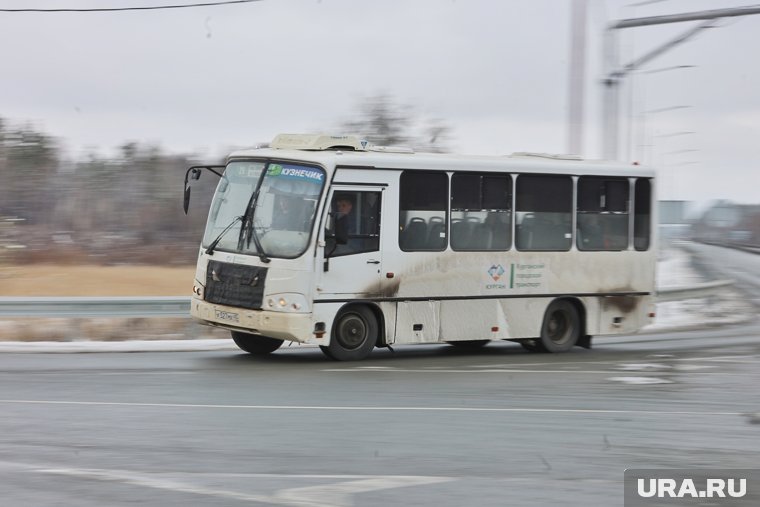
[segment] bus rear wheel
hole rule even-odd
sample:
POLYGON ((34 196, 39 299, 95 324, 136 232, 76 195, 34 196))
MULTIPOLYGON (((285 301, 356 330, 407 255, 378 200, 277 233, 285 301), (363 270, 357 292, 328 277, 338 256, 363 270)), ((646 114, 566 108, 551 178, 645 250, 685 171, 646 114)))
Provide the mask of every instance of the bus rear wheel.
POLYGON ((231 333, 233 340, 240 349, 254 355, 266 355, 278 349, 283 344, 283 340, 257 335, 235 331, 231 331, 231 333))
POLYGON ((320 347, 325 355, 335 360, 346 361, 361 360, 368 356, 377 343, 379 328, 377 320, 373 312, 365 306, 352 306, 340 312, 333 325, 330 345, 320 347))
POLYGON ((540 336, 536 343, 540 348, 547 352, 567 352, 575 346, 580 336, 580 318, 576 307, 568 301, 562 300, 558 300, 551 303, 546 311, 543 322, 540 336))

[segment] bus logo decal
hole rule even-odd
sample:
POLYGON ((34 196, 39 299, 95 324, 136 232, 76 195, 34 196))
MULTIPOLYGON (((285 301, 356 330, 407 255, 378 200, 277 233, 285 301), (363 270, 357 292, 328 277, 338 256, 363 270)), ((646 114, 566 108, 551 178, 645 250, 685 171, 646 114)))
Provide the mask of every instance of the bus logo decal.
POLYGON ((494 264, 486 271, 490 278, 494 283, 490 283, 485 284, 485 290, 501 290, 507 288, 505 284, 500 281, 505 273, 506 272, 504 268, 501 264, 494 264))
POLYGON ((493 265, 488 269, 488 273, 494 281, 498 281, 503 275, 505 272, 504 267, 499 264, 495 265, 493 265))

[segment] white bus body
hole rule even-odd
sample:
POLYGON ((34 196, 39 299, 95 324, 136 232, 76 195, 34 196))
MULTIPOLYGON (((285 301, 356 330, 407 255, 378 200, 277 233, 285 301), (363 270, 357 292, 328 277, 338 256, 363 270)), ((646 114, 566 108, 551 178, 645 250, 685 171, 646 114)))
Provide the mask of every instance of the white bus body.
POLYGON ((291 135, 277 138, 271 147, 231 153, 215 195, 198 260, 191 314, 205 324, 229 329, 241 349, 254 353, 269 353, 285 341, 315 344, 334 359, 362 359, 376 346, 446 342, 463 346, 480 346, 490 340, 519 340, 526 348, 558 352, 589 343, 591 336, 636 332, 653 318, 655 282, 654 171, 640 166, 545 156, 478 157, 412 153, 408 150, 374 149, 351 138, 291 135), (353 209, 343 224, 334 204, 337 198, 348 200, 353 209))

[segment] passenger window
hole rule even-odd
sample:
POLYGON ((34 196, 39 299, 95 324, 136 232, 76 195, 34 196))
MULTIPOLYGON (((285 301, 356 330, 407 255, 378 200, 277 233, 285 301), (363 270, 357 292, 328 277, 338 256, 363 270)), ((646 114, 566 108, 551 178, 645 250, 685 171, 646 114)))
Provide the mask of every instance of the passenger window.
POLYGON ((444 251, 447 245, 446 222, 448 191, 448 175, 443 172, 415 171, 403 171, 400 177, 399 242, 400 248, 405 251, 444 251))
POLYGON ((451 202, 451 237, 450 241, 452 249, 463 251, 493 251, 508 250, 511 244, 511 214, 512 192, 511 179, 510 175, 470 173, 455 173, 452 177, 451 202))
POLYGON ((326 250, 328 258, 368 252, 379 251, 380 220, 381 214, 381 192, 373 191, 339 191, 334 194, 331 206, 334 230, 328 232, 326 250), (348 239, 346 244, 336 244, 334 234, 341 229, 348 239))
POLYGON ((651 200, 652 196, 650 179, 637 179, 634 188, 634 246, 636 251, 645 251, 649 249, 651 232, 650 233, 651 215, 651 200))
POLYGON ((518 175, 516 182, 516 233, 515 244, 518 250, 531 251, 567 251, 571 248, 572 228, 573 183, 570 176, 537 175, 518 175))
POLYGON ((586 177, 578 178, 577 201, 577 231, 576 242, 578 250, 587 251, 620 251, 628 248, 629 225, 629 180, 624 178, 586 177))

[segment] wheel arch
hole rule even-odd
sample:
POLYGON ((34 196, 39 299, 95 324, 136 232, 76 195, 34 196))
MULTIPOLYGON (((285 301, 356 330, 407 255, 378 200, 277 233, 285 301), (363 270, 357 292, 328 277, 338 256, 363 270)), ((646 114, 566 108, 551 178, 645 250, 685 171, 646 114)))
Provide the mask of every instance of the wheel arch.
POLYGON ((378 336, 375 346, 378 347, 386 345, 387 341, 386 334, 386 326, 384 313, 377 303, 369 300, 356 300, 345 303, 337 310, 331 324, 330 335, 332 340, 332 328, 340 315, 351 308, 362 306, 368 308, 373 314, 378 325, 378 336))
POLYGON ((586 348, 591 348, 590 345, 591 337, 587 331, 587 308, 583 301, 577 297, 571 296, 567 296, 565 297, 560 297, 553 300, 547 306, 547 310, 554 301, 565 301, 573 305, 578 314, 580 327, 579 332, 579 337, 576 346, 580 346, 586 348))

